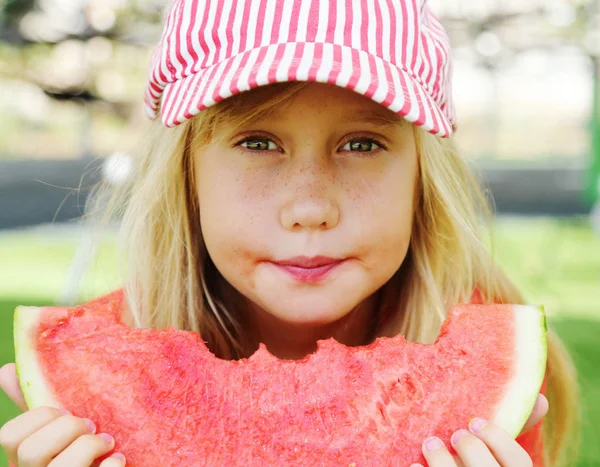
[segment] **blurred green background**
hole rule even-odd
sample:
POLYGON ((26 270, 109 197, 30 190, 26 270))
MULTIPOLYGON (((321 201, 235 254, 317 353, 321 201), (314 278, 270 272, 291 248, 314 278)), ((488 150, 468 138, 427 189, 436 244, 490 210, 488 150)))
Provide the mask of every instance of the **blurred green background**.
MULTIPOLYGON (((600 354, 600 182, 600 0, 477 0, 430 0, 432 6, 450 33, 454 59, 454 96, 460 125, 456 140, 463 154, 474 166, 482 167, 501 214, 495 225, 495 256, 533 303, 545 304, 552 326, 565 341, 577 365, 582 392, 583 438, 579 467, 600 467, 600 374, 597 369, 600 354)), ((163 9, 171 0, 0 0, 0 365, 13 360, 12 314, 16 305, 45 305, 72 299, 81 301, 119 287, 114 233, 108 232, 89 268, 78 270, 85 262, 85 250, 91 247, 87 233, 75 220, 84 208, 88 186, 104 177, 116 183, 127 174, 128 154, 134 150, 147 124, 141 101, 151 50, 158 39, 163 9)), ((0 393, 0 425, 17 414, 17 409, 0 393)), ((0 467, 6 460, 0 452, 0 467)))

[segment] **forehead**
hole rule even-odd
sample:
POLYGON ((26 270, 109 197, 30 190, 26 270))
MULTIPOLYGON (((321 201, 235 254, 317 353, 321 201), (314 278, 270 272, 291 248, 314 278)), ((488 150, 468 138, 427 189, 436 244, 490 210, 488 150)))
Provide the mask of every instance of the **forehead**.
POLYGON ((397 125, 405 121, 402 117, 376 102, 353 91, 333 85, 312 82, 310 83, 284 83, 279 85, 267 86, 243 93, 231 99, 240 101, 235 106, 239 114, 248 113, 262 109, 261 115, 255 115, 255 119, 288 117, 296 112, 319 114, 327 113, 337 118, 341 124, 349 120, 356 121, 362 121, 378 125, 397 125))

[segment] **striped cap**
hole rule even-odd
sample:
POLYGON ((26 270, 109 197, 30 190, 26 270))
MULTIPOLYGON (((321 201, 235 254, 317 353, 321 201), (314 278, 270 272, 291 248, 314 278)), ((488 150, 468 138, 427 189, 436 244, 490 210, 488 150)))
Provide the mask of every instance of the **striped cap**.
POLYGON ((175 0, 167 17, 161 40, 153 55, 145 97, 146 108, 152 119, 159 114, 166 127, 178 125, 219 101, 241 92, 272 83, 294 81, 310 81, 333 84, 356 92, 372 99, 433 134, 446 137, 452 134, 455 117, 451 94, 451 72, 450 49, 447 34, 425 0, 175 0))

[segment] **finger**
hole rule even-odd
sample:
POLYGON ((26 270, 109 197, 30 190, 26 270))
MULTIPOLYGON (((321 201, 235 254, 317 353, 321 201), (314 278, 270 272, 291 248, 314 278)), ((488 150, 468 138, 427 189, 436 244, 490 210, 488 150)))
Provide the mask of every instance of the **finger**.
POLYGON ((446 448, 442 441, 436 437, 430 437, 423 443, 422 450, 424 456, 427 461, 429 467, 458 467, 452 456, 446 448))
POLYGON ((23 410, 27 410, 26 403, 20 387, 16 371, 16 365, 13 363, 9 363, 0 368, 0 387, 17 406, 23 410))
POLYGON ((126 464, 126 460, 125 456, 121 453, 114 453, 108 458, 103 461, 99 466, 100 467, 124 467, 126 464))
POLYGON ((20 467, 39 466, 46 466, 54 457, 60 453, 79 437, 84 434, 94 432, 95 428, 93 422, 70 415, 64 415, 47 424, 23 440, 17 450, 17 457, 20 467))
POLYGON ((51 461, 46 467, 72 467, 76 465, 89 466, 93 463, 95 459, 104 455, 114 448, 114 439, 108 434, 102 433, 98 435, 86 434, 78 438, 51 461))
POLYGON ((485 443, 494 456, 503 467, 511 467, 515 465, 524 466, 532 466, 532 460, 526 451, 505 431, 496 425, 479 418, 471 421, 469 428, 471 432, 485 443))
POLYGON ((543 394, 539 394, 531 414, 524 427, 520 434, 525 433, 531 429, 547 414, 549 407, 549 403, 547 399, 543 394))
POLYGON ((17 450, 22 441, 63 414, 59 410, 51 407, 41 407, 36 409, 26 412, 6 423, 0 430, 0 445, 5 451, 10 461, 17 464, 17 450))
POLYGON ((470 433, 466 430, 459 430, 451 437, 451 443, 465 467, 500 467, 500 465, 494 457, 490 450, 483 441, 470 433))

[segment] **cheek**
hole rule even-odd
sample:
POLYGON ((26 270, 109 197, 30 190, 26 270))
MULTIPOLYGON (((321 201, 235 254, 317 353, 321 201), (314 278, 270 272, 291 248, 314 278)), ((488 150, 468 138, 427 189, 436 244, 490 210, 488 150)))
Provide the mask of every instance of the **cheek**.
POLYGON ((353 204, 357 223, 362 241, 360 243, 364 249, 363 253, 369 268, 395 272, 401 265, 406 255, 410 241, 412 229, 414 212, 414 194, 416 179, 416 157, 414 161, 406 160, 386 168, 385 172, 375 180, 365 181, 360 185, 355 185, 351 190, 348 197, 353 204))
POLYGON ((208 158, 199 163, 196 172, 197 190, 200 212, 200 220, 203 238, 209 255, 217 268, 225 278, 235 286, 238 281, 235 276, 248 275, 253 265, 253 257, 248 253, 264 251, 269 242, 268 232, 265 228, 268 209, 265 197, 261 197, 257 191, 268 193, 269 189, 259 189, 258 185, 248 186, 238 167, 230 167, 222 163, 216 163, 217 157, 208 158))
POLYGON ((197 192, 199 199, 200 214, 203 233, 210 235, 217 236, 232 245, 239 243, 243 244, 252 239, 259 240, 273 230, 264 227, 272 223, 273 201, 267 194, 272 193, 267 184, 254 183, 249 184, 245 178, 234 171, 215 171, 199 183, 197 192))

